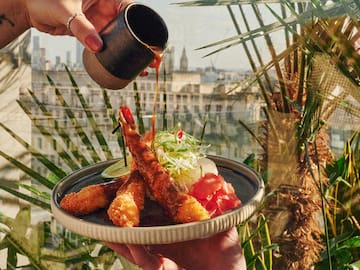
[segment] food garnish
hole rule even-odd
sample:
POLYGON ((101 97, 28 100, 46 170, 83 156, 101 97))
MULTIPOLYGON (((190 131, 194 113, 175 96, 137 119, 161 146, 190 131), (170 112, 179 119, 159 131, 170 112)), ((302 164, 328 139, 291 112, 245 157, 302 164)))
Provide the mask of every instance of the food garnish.
POLYGON ((193 136, 185 132, 181 129, 174 131, 157 131, 153 143, 153 148, 159 161, 159 162, 175 181, 179 189, 184 191, 188 191, 192 184, 197 181, 203 172, 211 171, 212 172, 217 173, 217 171, 215 163, 208 159, 206 159, 206 150, 209 146, 204 146, 200 141, 193 136))

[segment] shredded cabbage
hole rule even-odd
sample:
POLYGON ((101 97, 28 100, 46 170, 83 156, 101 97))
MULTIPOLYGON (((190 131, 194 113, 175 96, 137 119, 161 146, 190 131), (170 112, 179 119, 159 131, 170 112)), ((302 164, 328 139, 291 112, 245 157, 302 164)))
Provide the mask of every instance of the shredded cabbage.
POLYGON ((197 139, 193 136, 181 130, 177 131, 157 131, 153 143, 154 150, 161 165, 169 172, 170 176, 182 186, 187 186, 191 183, 180 183, 186 179, 191 182, 195 179, 191 179, 194 174, 194 170, 199 170, 198 160, 206 156, 206 149, 210 146, 201 144, 201 141, 197 139))

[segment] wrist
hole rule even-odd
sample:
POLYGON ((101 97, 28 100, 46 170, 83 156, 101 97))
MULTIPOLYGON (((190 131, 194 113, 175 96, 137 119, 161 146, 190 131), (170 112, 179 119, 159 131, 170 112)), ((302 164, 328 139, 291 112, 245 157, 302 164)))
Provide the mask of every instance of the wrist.
POLYGON ((0 36, 0 48, 4 47, 23 33, 30 28, 28 17, 28 12, 26 6, 25 0, 9 0, 7 1, 3 0, 2 4, 0 7, 0 13, 2 17, 0 21, 0 30, 2 34, 0 36))
POLYGON ((29 12, 27 4, 27 0, 16 0, 14 1, 17 6, 17 7, 14 11, 14 17, 16 18, 18 26, 20 31, 24 32, 29 29, 31 28, 31 24, 30 19, 29 12))

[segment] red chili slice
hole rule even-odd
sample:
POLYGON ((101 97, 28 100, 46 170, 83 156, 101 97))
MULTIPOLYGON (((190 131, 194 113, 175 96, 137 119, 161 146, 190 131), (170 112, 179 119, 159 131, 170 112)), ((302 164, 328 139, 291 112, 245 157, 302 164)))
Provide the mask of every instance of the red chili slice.
POLYGON ((127 123, 131 124, 135 123, 135 121, 133 117, 133 115, 130 109, 131 108, 125 107, 121 107, 120 109, 122 114, 127 122, 127 123))

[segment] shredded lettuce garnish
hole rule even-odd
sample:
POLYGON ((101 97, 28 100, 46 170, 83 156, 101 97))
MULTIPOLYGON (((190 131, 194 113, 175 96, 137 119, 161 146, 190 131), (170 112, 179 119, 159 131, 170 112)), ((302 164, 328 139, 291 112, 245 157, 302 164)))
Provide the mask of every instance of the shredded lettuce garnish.
POLYGON ((157 131, 154 140, 153 145, 158 159, 160 163, 169 173, 171 177, 175 179, 188 174, 188 172, 197 168, 198 168, 198 160, 206 156, 206 149, 210 146, 206 145, 203 145, 200 140, 189 134, 180 129, 175 131, 157 131))

